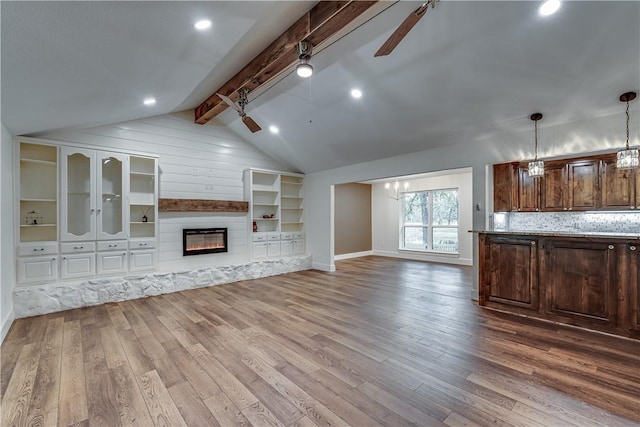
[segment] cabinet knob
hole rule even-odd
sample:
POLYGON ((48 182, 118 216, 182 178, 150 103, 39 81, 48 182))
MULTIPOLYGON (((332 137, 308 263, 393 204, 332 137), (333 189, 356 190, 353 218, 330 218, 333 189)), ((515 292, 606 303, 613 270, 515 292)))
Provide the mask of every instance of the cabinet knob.
POLYGON ((571 211, 572 209, 572 207, 569 207, 568 210, 571 211))
POLYGON ((530 242, 531 246, 535 246, 536 244, 536 242, 534 241, 532 241, 530 242))
POLYGON ((90 209, 90 213, 94 213, 95 211, 95 209, 90 209))
POLYGON ((612 250, 616 247, 613 245, 608 245, 608 249, 611 250, 612 250))
POLYGON ((562 209, 565 211, 567 211, 569 209, 565 207, 565 208, 562 209))
POLYGON ((539 211, 539 208, 536 208, 535 210, 536 212, 539 211))
POLYGON ((633 246, 633 245, 629 247, 630 252, 631 251, 635 251, 636 250, 636 246, 633 246))
POLYGON ((636 208, 633 206, 631 206, 630 209, 632 209, 632 210, 636 208))
POLYGON ((98 209, 97 212, 99 215, 101 213, 101 209, 98 209))

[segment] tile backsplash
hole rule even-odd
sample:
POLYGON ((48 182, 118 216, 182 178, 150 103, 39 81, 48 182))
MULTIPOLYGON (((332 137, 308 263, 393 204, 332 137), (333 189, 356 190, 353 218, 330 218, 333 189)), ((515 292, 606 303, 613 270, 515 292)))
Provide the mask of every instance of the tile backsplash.
POLYGON ((640 212, 538 212, 532 213, 513 212, 509 213, 493 213, 493 229, 503 231, 528 231, 561 232, 579 233, 586 232, 640 233, 640 212))

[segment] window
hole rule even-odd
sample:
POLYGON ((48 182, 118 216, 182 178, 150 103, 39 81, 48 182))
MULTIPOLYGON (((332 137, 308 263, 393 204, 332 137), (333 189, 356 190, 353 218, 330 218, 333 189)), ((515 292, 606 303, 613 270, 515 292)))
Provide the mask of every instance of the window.
POLYGON ((458 253, 458 189, 453 189, 427 191, 406 193, 403 202, 401 241, 401 249, 458 253))

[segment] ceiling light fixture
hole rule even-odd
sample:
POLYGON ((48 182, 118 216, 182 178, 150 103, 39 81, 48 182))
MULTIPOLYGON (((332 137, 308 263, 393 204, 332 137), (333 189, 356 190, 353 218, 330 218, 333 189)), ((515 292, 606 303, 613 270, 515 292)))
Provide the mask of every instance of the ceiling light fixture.
POLYGON ((626 103, 626 142, 625 149, 618 152, 617 155, 617 161, 616 165, 618 169, 628 169, 637 168, 639 165, 639 153, 638 149, 630 149, 629 144, 629 102, 636 98, 636 92, 626 92, 619 97, 620 101, 626 103))
POLYGON ((309 61, 311 57, 312 53, 312 46, 311 42, 307 41, 302 41, 298 43, 299 58, 300 62, 296 67, 296 71, 297 75, 301 77, 306 78, 310 77, 313 73, 313 68, 309 61))
POLYGON ((388 197, 393 199, 397 201, 404 197, 404 193, 408 190, 409 186, 409 182, 403 182, 402 186, 404 190, 403 192, 399 192, 400 187, 400 183, 397 179, 393 186, 393 191, 391 191, 391 185, 388 181, 385 185, 386 192, 388 197))
POLYGON ((198 21, 193 25, 195 29, 202 31, 211 27, 212 23, 211 21, 207 19, 203 19, 198 21))
POLYGON ((553 14, 558 11, 559 7, 560 9, 561 4, 560 0, 547 0, 540 6, 539 11, 539 15, 544 16, 548 16, 553 14))
POLYGON ((156 103, 156 99, 152 97, 144 99, 143 104, 147 106, 155 105, 156 103))
POLYGON ((350 93, 353 98, 358 99, 362 97, 362 91, 359 89, 352 89, 350 93))
POLYGON ((538 160, 538 129, 537 122, 543 118, 543 116, 541 113, 535 113, 530 116, 530 118, 535 124, 535 156, 534 161, 528 162, 528 172, 529 176, 535 178, 544 176, 544 163, 542 160, 538 160))
POLYGON ((274 134, 278 134, 279 132, 279 128, 277 126, 273 125, 272 124, 269 128, 270 132, 274 134))

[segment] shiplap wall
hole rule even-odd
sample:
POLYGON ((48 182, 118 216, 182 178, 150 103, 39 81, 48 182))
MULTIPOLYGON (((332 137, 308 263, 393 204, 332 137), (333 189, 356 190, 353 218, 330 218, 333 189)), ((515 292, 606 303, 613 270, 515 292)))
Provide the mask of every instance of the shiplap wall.
MULTIPOLYGON (((223 126, 193 124, 193 113, 189 111, 88 129, 62 131, 38 135, 42 139, 73 143, 105 150, 132 151, 159 155, 159 195, 164 198, 190 198, 220 200, 244 200, 243 171, 250 167, 291 172, 295 171, 271 158, 223 126)), ((159 213, 159 271, 174 271, 209 266, 223 266, 249 261, 248 232, 250 223, 247 214, 205 213, 159 213), (182 257, 182 228, 223 227, 228 227, 229 253, 182 257)))

